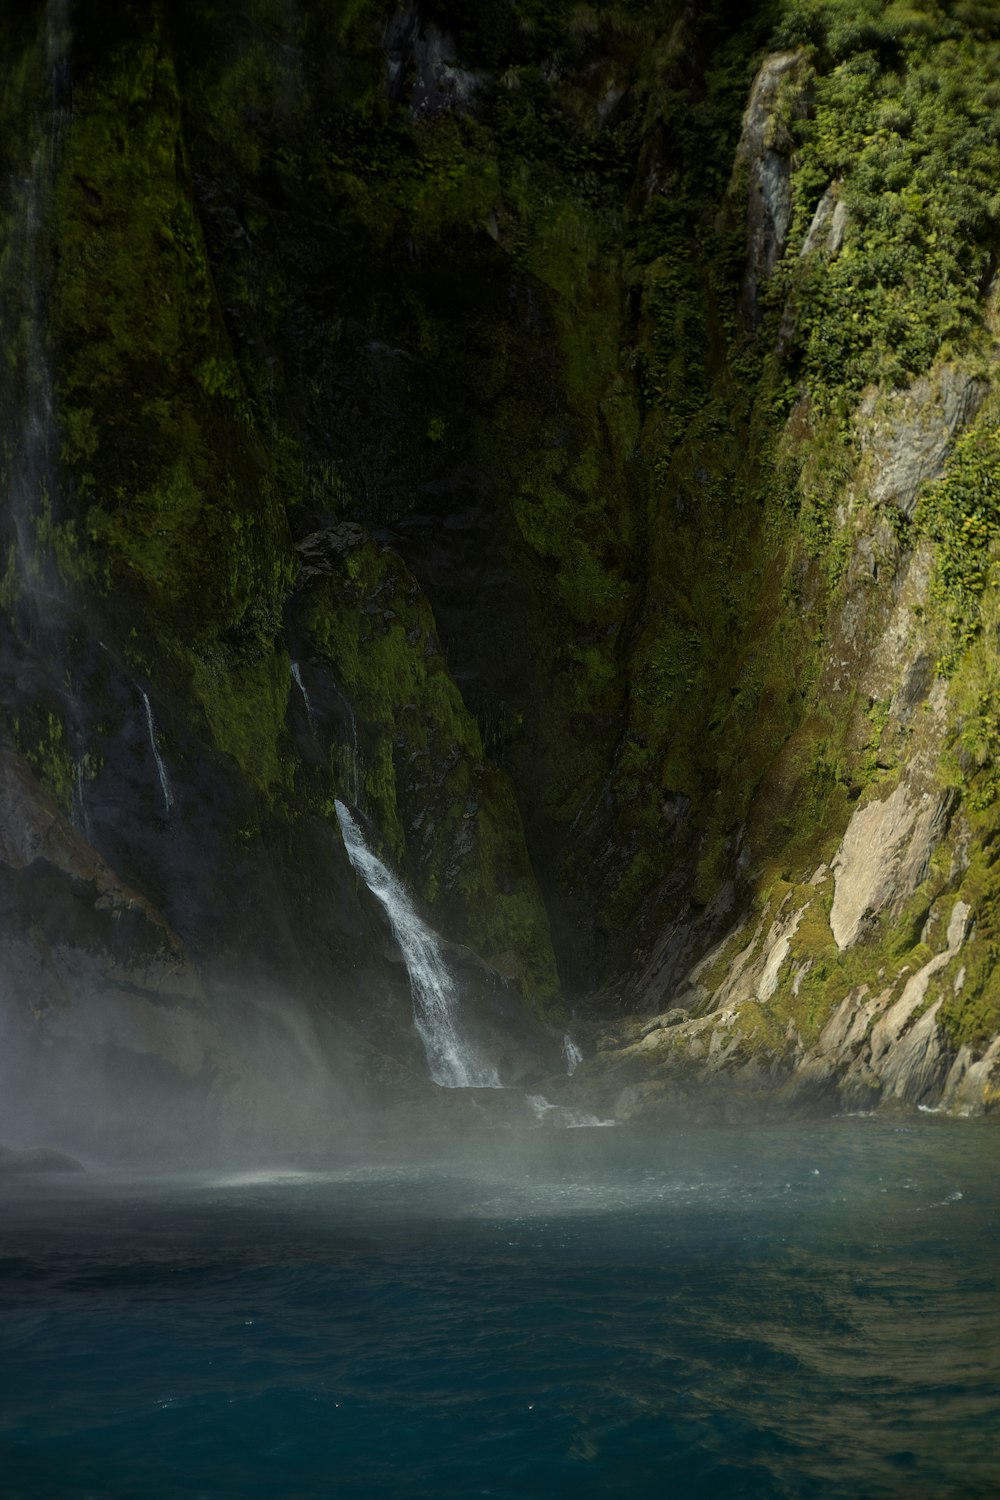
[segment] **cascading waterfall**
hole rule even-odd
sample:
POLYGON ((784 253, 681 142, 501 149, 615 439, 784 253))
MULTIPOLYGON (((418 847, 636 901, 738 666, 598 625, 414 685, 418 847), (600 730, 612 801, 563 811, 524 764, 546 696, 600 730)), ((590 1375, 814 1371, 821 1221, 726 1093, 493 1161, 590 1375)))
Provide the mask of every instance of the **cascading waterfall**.
POLYGON ((384 909, 403 956, 411 984, 415 1025, 423 1043, 432 1080, 445 1087, 502 1087, 496 1067, 480 1057, 474 1047, 462 1036, 458 1020, 459 997, 436 934, 422 921, 402 883, 368 847, 349 809, 339 800, 334 804, 350 862, 384 909))
POLYGON ((149 698, 145 690, 140 690, 145 710, 149 739, 158 774, 164 802, 165 814, 170 815, 174 801, 165 764, 159 749, 155 728, 155 723, 149 698))

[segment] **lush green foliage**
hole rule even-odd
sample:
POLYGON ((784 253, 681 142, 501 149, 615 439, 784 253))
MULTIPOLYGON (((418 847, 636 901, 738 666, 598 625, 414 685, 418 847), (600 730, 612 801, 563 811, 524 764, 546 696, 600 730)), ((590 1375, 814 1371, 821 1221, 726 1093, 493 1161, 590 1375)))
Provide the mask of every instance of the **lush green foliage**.
POLYGON ((783 42, 810 46, 814 69, 809 116, 796 126, 795 221, 789 253, 770 290, 777 303, 790 297, 795 311, 794 354, 813 389, 853 393, 872 380, 900 385, 927 368, 941 348, 967 336, 979 323, 983 285, 990 271, 1000 218, 1000 22, 983 9, 977 29, 931 0, 918 5, 847 4, 821 0, 791 7, 778 34, 783 42), (843 247, 831 256, 821 248, 801 258, 798 253, 822 193, 833 183, 849 208, 843 247))
MULTIPOLYGON (((395 554, 369 541, 352 548, 307 583, 296 610, 313 661, 324 664, 356 711, 363 758, 361 799, 372 813, 391 860, 403 868, 445 927, 489 959, 502 959, 539 1012, 557 1005, 558 991, 545 913, 525 854, 520 819, 508 781, 485 758, 478 727, 465 706, 441 654, 433 615, 415 580, 395 554)), ((336 794, 349 799, 359 793, 343 780, 335 745, 330 747, 336 794)))
POLYGON ((942 481, 926 489, 915 517, 922 531, 938 545, 935 589, 956 641, 949 659, 954 661, 954 651, 972 639, 979 629, 982 593, 988 585, 997 588, 1000 583, 991 573, 996 545, 1000 538, 1000 429, 985 422, 959 437, 942 481))

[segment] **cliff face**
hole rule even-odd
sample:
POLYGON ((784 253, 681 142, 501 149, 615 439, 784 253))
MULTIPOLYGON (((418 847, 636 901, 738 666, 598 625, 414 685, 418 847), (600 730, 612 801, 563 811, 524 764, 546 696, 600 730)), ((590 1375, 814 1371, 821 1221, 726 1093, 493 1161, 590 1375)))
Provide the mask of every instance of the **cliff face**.
POLYGON ((113 21, 56 1, 6 7, 0 315, 6 357, 0 703, 4 726, 7 1022, 34 1058, 56 1037, 195 1078, 229 1060, 233 1091, 257 1086, 231 1040, 293 1000, 344 1081, 343 1102, 421 1093, 406 985, 378 909, 357 886, 339 835, 334 801, 350 803, 463 963, 472 1006, 513 1036, 508 1077, 540 1077, 553 1066, 546 1035, 571 1010, 593 1053, 575 1082, 625 1115, 690 1111, 709 1085, 722 1110, 900 1100, 978 1109, 993 1101, 1000 1003, 993 972, 998 670, 994 546, 1000 528, 994 303, 1000 37, 989 8, 804 1, 775 7, 537 4, 324 5, 261 0, 238 18, 209 0, 118 8, 113 21), (111 1002, 124 974, 139 1022, 111 1002))

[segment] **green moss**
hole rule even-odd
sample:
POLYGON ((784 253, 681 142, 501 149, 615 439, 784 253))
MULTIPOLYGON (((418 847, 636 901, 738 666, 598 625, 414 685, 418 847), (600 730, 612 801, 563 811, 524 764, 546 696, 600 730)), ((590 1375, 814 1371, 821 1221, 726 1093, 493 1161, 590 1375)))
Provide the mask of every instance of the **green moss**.
POLYGON ((994 400, 974 428, 958 437, 942 480, 924 490, 915 517, 918 530, 937 545, 934 597, 944 615, 953 639, 943 665, 953 667, 960 649, 979 633, 984 590, 1000 586, 1000 575, 995 572, 992 555, 1000 541, 1000 428, 997 424, 997 404, 994 400))
POLYGON ((276 648, 283 605, 294 574, 281 486, 263 454, 223 321, 188 180, 177 77, 163 19, 157 7, 110 30, 75 84, 73 116, 62 144, 57 182, 52 307, 62 439, 61 462, 74 496, 75 519, 54 518, 43 509, 35 526, 40 542, 50 548, 69 587, 96 594, 109 636, 117 633, 127 655, 188 700, 194 720, 203 712, 213 739, 258 786, 288 779, 281 748, 288 673, 287 657, 276 648))
MULTIPOLYGON (((872 520, 862 501, 844 522, 857 456, 847 413, 866 381, 901 381, 978 324, 981 280, 996 233, 995 27, 936 9, 792 0, 742 21, 725 5, 472 6, 451 0, 432 7, 473 63, 495 68, 474 109, 415 118, 386 97, 380 6, 256 3, 236 30, 216 5, 186 0, 166 24, 163 8, 90 24, 58 181, 58 261, 52 285, 64 466, 74 477, 74 516, 39 512, 37 533, 74 589, 89 592, 132 658, 157 674, 247 780, 279 800, 295 781, 295 756, 284 732, 289 660, 277 642, 292 576, 285 513, 304 531, 325 515, 362 520, 425 565, 446 644, 409 571, 376 543, 353 549, 305 586, 299 612, 312 648, 358 709, 366 799, 386 846, 452 932, 493 956, 516 950, 535 994, 555 994, 548 933, 520 830, 523 809, 544 886, 565 910, 562 950, 571 968, 594 923, 601 981, 631 969, 644 922, 661 929, 693 899, 706 907, 726 880, 758 914, 783 877, 791 900, 811 902, 792 949, 802 982, 781 990, 765 1024, 814 1036, 830 1006, 886 955, 917 954, 913 923, 851 958, 833 953, 820 899, 798 886, 833 851, 856 801, 895 775, 885 706, 849 689, 833 703, 820 675, 826 636, 848 594, 850 548, 872 520), (776 15, 781 44, 810 48, 812 116, 803 123, 782 99, 776 133, 796 132, 795 225, 759 337, 740 326, 747 176, 730 170, 749 84, 776 15), (451 544, 469 514, 476 530, 453 576, 491 578, 486 610, 426 561, 427 516, 451 544), (821 193, 836 178, 851 212, 842 254, 798 254, 821 193), (457 637, 468 688, 464 704, 447 665, 457 637)), ((962 645, 951 682, 959 719, 950 774, 985 820, 993 803, 999 692, 987 647, 992 626, 992 451, 985 435, 961 445, 916 528, 940 549, 939 600, 962 645)), ((352 750, 336 745, 309 785, 321 807, 353 776, 352 750)))
POLYGON ((621 293, 600 220, 571 198, 561 197, 540 210, 531 196, 532 180, 523 172, 509 179, 519 195, 519 213, 529 233, 522 262, 546 291, 546 307, 554 325, 559 354, 560 385, 568 404, 573 427, 560 435, 553 418, 549 432, 540 433, 530 448, 512 459, 517 487, 512 509, 523 538, 541 558, 553 564, 557 589, 574 622, 588 627, 620 625, 634 600, 633 550, 638 536, 625 472, 640 429, 635 391, 621 378, 620 359, 622 332, 621 293))
POLYGON ((974 827, 978 836, 973 845, 969 865, 960 886, 959 897, 970 906, 972 927, 967 941, 952 969, 961 968, 963 983, 955 981, 946 987, 943 1002, 938 1015, 939 1021, 954 1045, 968 1044, 979 1051, 1000 1029, 1000 993, 996 979, 1000 957, 1000 863, 996 829, 982 814, 974 814, 974 827))
POLYGON ((216 746, 224 753, 233 756, 249 780, 272 791, 280 784, 290 785, 292 767, 283 726, 291 683, 290 660, 282 649, 248 661, 235 660, 219 646, 193 656, 193 694, 202 707, 216 746))
MULTIPOLYGON (((438 643, 433 616, 412 575, 392 552, 370 540, 330 559, 328 572, 311 577, 297 609, 313 655, 325 663, 356 709, 362 742, 362 791, 390 859, 404 870, 448 934, 517 972, 526 995, 541 1012, 558 1012, 558 993, 547 921, 525 850, 519 812, 508 782, 485 760, 480 733, 449 673, 438 643)), ((336 776, 340 764, 335 750, 331 766, 336 776)))
POLYGON ((823 1028, 835 1010, 854 987, 854 970, 863 970, 867 976, 870 971, 870 964, 844 963, 821 915, 810 908, 803 920, 804 932, 797 931, 790 947, 786 970, 777 990, 768 1003, 768 1014, 777 1036, 786 1039, 789 1026, 805 1047, 815 1044, 823 1028))
POLYGON ((30 717, 18 716, 13 721, 11 727, 14 742, 33 772, 52 795, 67 818, 72 817, 74 792, 79 775, 91 779, 97 769, 90 756, 84 756, 78 767, 71 752, 62 722, 57 716, 40 705, 30 717))

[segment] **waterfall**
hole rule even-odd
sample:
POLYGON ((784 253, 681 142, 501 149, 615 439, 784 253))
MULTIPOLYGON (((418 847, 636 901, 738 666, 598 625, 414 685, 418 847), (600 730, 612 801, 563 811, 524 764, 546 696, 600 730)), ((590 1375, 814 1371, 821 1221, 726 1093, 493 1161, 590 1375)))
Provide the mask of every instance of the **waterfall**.
POLYGON ((164 802, 164 810, 168 816, 171 812, 174 799, 169 783, 166 767, 159 749, 155 729, 155 724, 150 701, 146 691, 140 690, 145 709, 149 740, 157 769, 164 802))
POLYGON ((313 705, 304 685, 299 665, 295 660, 291 662, 291 673, 294 681, 299 689, 306 712, 310 730, 314 736, 316 732, 316 720, 313 705))
POLYGON ((582 1051, 567 1033, 563 1038, 563 1049, 567 1074, 572 1075, 583 1058, 582 1051))
POLYGON ((338 800, 334 803, 350 862, 384 909, 401 950, 410 979, 416 1027, 423 1043, 432 1080, 446 1087, 501 1087, 497 1068, 479 1057, 474 1047, 462 1037, 458 1022, 459 999, 456 987, 445 961, 439 937, 421 920, 404 886, 368 848, 347 806, 338 800))

